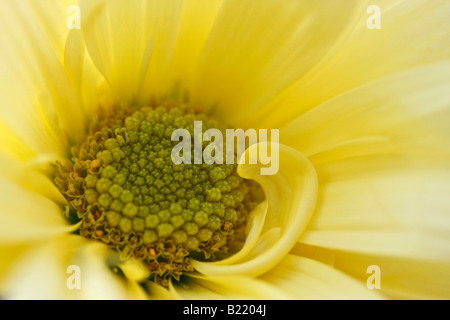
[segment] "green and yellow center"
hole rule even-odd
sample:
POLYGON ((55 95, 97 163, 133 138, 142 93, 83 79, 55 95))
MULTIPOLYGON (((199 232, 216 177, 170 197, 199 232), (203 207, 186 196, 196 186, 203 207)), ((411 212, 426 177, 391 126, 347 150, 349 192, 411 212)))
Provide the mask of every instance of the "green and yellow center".
POLYGON ((85 141, 72 149, 72 158, 65 163, 57 163, 56 184, 70 203, 66 211, 69 218, 81 220, 79 235, 103 242, 119 252, 122 259, 135 259, 144 263, 150 271, 150 279, 165 286, 170 277, 177 279, 186 271, 193 271, 191 259, 211 261, 222 259, 239 250, 245 239, 244 231, 249 211, 257 204, 258 197, 254 196, 257 185, 240 177, 236 172, 237 164, 174 164, 171 155, 173 148, 178 142, 171 141, 173 131, 180 128, 187 129, 194 138, 194 121, 202 121, 204 131, 210 128, 220 128, 211 117, 185 106, 166 104, 158 107, 126 108, 117 108, 96 118, 85 141))

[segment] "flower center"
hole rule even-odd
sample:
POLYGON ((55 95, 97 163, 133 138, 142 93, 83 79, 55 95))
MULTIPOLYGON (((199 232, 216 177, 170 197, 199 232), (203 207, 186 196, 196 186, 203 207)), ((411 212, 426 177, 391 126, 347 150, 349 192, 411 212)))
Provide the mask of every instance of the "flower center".
POLYGON ((259 188, 255 183, 237 176, 236 164, 175 164, 171 157, 172 148, 179 142, 171 140, 172 131, 179 128, 187 129, 194 136, 194 121, 203 121, 203 132, 209 128, 218 128, 216 123, 208 116, 182 105, 174 106, 166 104, 155 108, 151 107, 116 109, 109 114, 101 114, 95 121, 86 140, 72 150, 72 159, 65 164, 57 163, 56 184, 70 203, 66 214, 81 219, 80 235, 103 242, 120 252, 122 259, 135 259, 144 263, 150 271, 150 279, 165 286, 170 276, 178 279, 183 272, 192 270, 191 259, 212 261, 224 258, 239 250, 245 239, 244 230, 249 212, 258 202, 251 191, 259 188))

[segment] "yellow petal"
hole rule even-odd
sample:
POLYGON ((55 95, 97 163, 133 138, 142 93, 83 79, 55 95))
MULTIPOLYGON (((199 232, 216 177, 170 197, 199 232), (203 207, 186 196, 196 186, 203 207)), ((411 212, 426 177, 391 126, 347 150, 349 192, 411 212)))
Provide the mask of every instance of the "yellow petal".
POLYGON ((148 281, 144 283, 146 287, 148 292, 148 298, 152 300, 174 300, 179 299, 179 295, 173 290, 170 290, 161 286, 157 284, 152 281, 148 281))
POLYGON ((320 201, 315 217, 302 241, 311 244, 354 251, 403 256, 445 259, 450 251, 450 239, 447 232, 450 228, 448 192, 450 192, 449 174, 450 146, 448 138, 450 133, 448 125, 450 99, 448 95, 450 88, 450 62, 444 62, 382 79, 351 91, 325 103, 293 121, 280 134, 284 141, 308 154, 317 169, 321 184, 320 201))
POLYGON ((97 1, 81 0, 80 4, 82 15, 82 29, 88 51, 95 64, 114 89, 118 99, 130 102, 137 99, 145 101, 154 94, 164 92, 167 88, 168 72, 175 44, 182 4, 181 0, 158 1, 154 0, 144 0, 125 2, 119 0, 97 1))
POLYGON ((338 2, 331 0, 324 0, 319 2, 286 0, 281 3, 265 0, 232 0, 224 1, 204 48, 193 95, 193 101, 205 106, 217 106, 217 112, 233 123, 244 121, 248 126, 249 119, 258 109, 288 87, 293 82, 311 72, 320 61, 333 52, 341 37, 345 37, 357 20, 354 14, 362 4, 353 2, 338 2))
MULTIPOLYGON (((95 113, 100 104, 105 104, 104 102, 108 100, 112 100, 113 94, 109 86, 104 78, 95 66, 86 49, 84 39, 81 30, 73 29, 69 32, 66 41, 65 46, 64 67, 74 91, 80 101, 80 106, 85 116, 90 119, 95 113)), ((111 104, 106 103, 106 107, 111 104)))
POLYGON ((67 31, 65 14, 57 1, 18 1, 5 3, 2 10, 0 20, 0 29, 10 31, 0 34, 1 57, 0 62, 1 75, 0 80, 0 91, 3 106, 0 110, 0 116, 4 125, 31 148, 36 153, 50 153, 63 154, 65 146, 64 134, 68 134, 72 137, 79 137, 84 130, 85 120, 79 101, 73 90, 62 65, 63 57, 64 41, 67 31))
POLYGON ((391 299, 448 299, 450 295, 448 288, 450 287, 450 280, 447 275, 450 269, 450 263, 441 261, 437 262, 417 259, 409 259, 398 257, 391 257, 363 254, 358 254, 301 244, 297 244, 292 253, 316 259, 320 257, 328 256, 332 266, 365 283, 374 281, 368 278, 374 273, 367 268, 374 265, 379 267, 380 274, 379 281, 380 289, 374 290, 391 299))
POLYGON ((196 73, 200 62, 200 57, 206 41, 224 0, 184 0, 180 18, 179 27, 174 55, 171 65, 171 69, 170 73, 173 79, 175 85, 180 87, 187 92, 192 92, 196 73))
POLYGON ((70 295, 71 291, 67 290, 66 281, 70 275, 65 273, 67 268, 70 264, 65 266, 61 265, 55 250, 48 245, 38 245, 34 248, 29 250, 18 259, 8 271, 7 279, 2 285, 2 296, 6 299, 64 299, 64 296, 70 295))
POLYGON ((322 299, 380 299, 384 296, 376 291, 369 290, 365 282, 357 280, 346 274, 322 263, 306 258, 293 255, 287 255, 273 269, 256 279, 233 275, 223 276, 210 276, 206 277, 191 275, 190 279, 171 286, 170 291, 179 299, 223 299, 322 299))
POLYGON ((65 204, 66 201, 49 177, 42 173, 38 165, 22 163, 0 152, 0 178, 12 181, 23 188, 43 196, 59 204, 65 204))
POLYGON ((130 296, 125 283, 110 271, 105 262, 107 252, 106 247, 98 243, 88 241, 78 236, 65 236, 37 246, 17 261, 11 271, 9 279, 4 287, 6 291, 1 294, 7 299, 118 299, 135 298, 130 296), (69 286, 69 284, 80 283, 80 289, 69 286), (75 275, 79 275, 79 282, 75 280, 75 275))
POLYGON ((429 258, 442 260, 449 259, 450 241, 448 234, 450 228, 449 213, 450 202, 447 196, 450 191, 450 176, 448 168, 416 168, 405 166, 401 170, 407 171, 398 173, 375 166, 366 168, 366 173, 355 171, 365 158, 361 158, 358 164, 347 166, 349 173, 345 179, 344 169, 334 176, 336 181, 325 181, 320 193, 322 201, 318 204, 317 213, 301 241, 322 246, 360 252, 405 257, 429 258))
POLYGON ((345 93, 317 107, 305 114, 296 118, 281 129, 280 136, 282 141, 297 148, 313 159, 314 163, 341 159, 351 156, 360 156, 378 154, 411 154, 415 156, 438 155, 448 155, 449 149, 448 133, 449 129, 447 122, 450 99, 447 93, 450 89, 450 61, 445 61, 383 78, 345 93))
POLYGON ((79 251, 77 255, 73 256, 69 263, 79 266, 82 273, 82 280, 80 292, 80 298, 89 300, 96 299, 108 300, 115 299, 142 298, 142 293, 137 289, 135 285, 131 286, 132 290, 128 291, 126 283, 113 274, 105 262, 106 258, 109 253, 109 249, 105 246, 101 244, 93 242, 89 242, 86 247, 79 251), (138 297, 129 296, 132 293, 137 294, 138 297))
POLYGON ((123 263, 119 264, 119 267, 122 271, 128 280, 129 279, 137 281, 141 281, 150 276, 149 271, 142 263, 142 262, 135 261, 130 259, 123 262, 123 263))
MULTIPOLYGON (((385 76, 405 71, 413 68, 448 59, 450 55, 450 44, 448 40, 449 36, 450 24, 448 17, 450 13, 450 4, 445 0, 439 0, 431 2, 426 0, 402 1, 381 0, 374 2, 367 1, 357 14, 360 20, 353 32, 340 43, 338 50, 324 60, 319 68, 299 80, 276 99, 263 108, 258 108, 252 116, 253 121, 261 127, 279 127, 320 104, 356 87, 385 76), (381 11, 381 29, 368 29, 367 21, 373 13, 367 13, 368 5, 377 5, 381 11)), ((334 14, 340 15, 342 10, 338 9, 334 14)))
POLYGON ((383 255, 391 257, 411 258, 432 259, 436 261, 445 260, 449 261, 450 244, 447 236, 435 236, 430 233, 422 233, 418 231, 363 230, 359 231, 343 230, 322 230, 318 231, 306 231, 300 242, 335 249, 358 253, 383 255))
MULTIPOLYGON (((256 276, 267 271, 277 264, 291 249, 305 228, 310 219, 316 205, 317 187, 317 177, 314 169, 308 160, 299 152, 286 146, 280 145, 280 171, 274 175, 261 175, 260 170, 263 165, 242 164, 242 160, 238 168, 238 173, 245 178, 257 181, 263 188, 267 198, 267 205, 261 205, 250 220, 250 229, 244 248, 234 256, 215 263, 193 262, 194 267, 202 273, 209 276, 214 275, 245 275, 256 276)), ((264 144, 255 144, 249 148, 240 159, 245 159, 246 155, 264 144)))
POLYGON ((368 289, 365 282, 359 281, 340 271, 319 262, 306 258, 293 255, 288 255, 277 266, 267 273, 260 277, 261 279, 289 295, 294 299, 316 299, 320 300, 329 299, 351 299, 355 300, 368 299, 379 299, 383 296, 368 289))
POLYGON ((174 285, 170 285, 170 290, 177 299, 198 300, 222 300, 226 299, 239 300, 245 300, 249 299, 256 300, 262 300, 287 299, 290 297, 283 290, 276 286, 259 280, 247 277, 230 275, 223 277, 195 277, 182 284, 174 285))
POLYGON ((5 290, 4 286, 8 278, 8 274, 15 262, 29 249, 30 245, 26 244, 19 244, 17 245, 0 245, 0 262, 1 260, 0 267, 0 293, 3 293, 5 290))
POLYGON ((77 227, 68 225, 64 218, 60 207, 50 200, 43 196, 25 189, 13 182, 0 177, 0 185, 2 209, 0 216, 0 242, 3 244, 13 244, 51 238, 74 230, 77 227))

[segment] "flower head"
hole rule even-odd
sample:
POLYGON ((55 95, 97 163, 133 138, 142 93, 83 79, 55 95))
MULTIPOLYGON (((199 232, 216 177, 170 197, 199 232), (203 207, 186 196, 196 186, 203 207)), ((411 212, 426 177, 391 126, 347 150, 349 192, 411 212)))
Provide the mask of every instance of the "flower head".
POLYGON ((382 27, 368 28, 369 2, 238 0, 108 0, 81 0, 76 5, 65 1, 20 0, 7 2, 0 16, 1 35, 0 92, 3 99, 0 111, 0 176, 2 212, 0 216, 0 293, 7 298, 187 298, 191 299, 234 298, 296 299, 303 298, 448 298, 448 284, 442 282, 450 267, 449 214, 449 134, 450 90, 449 33, 446 1, 377 1, 382 27), (218 133, 240 128, 244 130, 279 129, 279 140, 266 136, 248 144, 244 153, 219 154, 218 133), (184 162, 174 161, 173 131, 180 128, 190 136, 181 153, 184 162), (260 174, 267 164, 260 150, 279 152, 279 170, 273 175, 260 174), (205 152, 219 162, 201 164, 205 152), (197 132, 195 121, 202 121, 203 127, 197 132), (45 280, 46 290, 38 286, 45 280))

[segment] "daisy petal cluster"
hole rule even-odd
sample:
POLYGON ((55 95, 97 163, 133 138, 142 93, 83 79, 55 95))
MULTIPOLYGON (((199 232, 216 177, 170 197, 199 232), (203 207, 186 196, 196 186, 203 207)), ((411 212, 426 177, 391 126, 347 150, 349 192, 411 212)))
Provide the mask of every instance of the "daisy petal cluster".
POLYGON ((304 0, 19 0, 2 2, 0 32, 0 297, 8 299, 449 299, 450 241, 450 95, 450 5, 447 0, 308 1, 304 0), (221 159, 207 130, 216 129, 225 136, 227 130, 241 128, 244 133, 277 129, 277 139, 260 138, 231 154, 234 162, 196 163, 194 121, 204 122, 200 134, 207 136, 211 145, 200 139, 200 151, 221 159), (172 139, 175 129, 185 130, 190 136, 180 158, 189 162, 174 162, 173 151, 179 142, 172 139), (269 165, 259 150, 277 152, 277 172, 262 175, 269 165))

